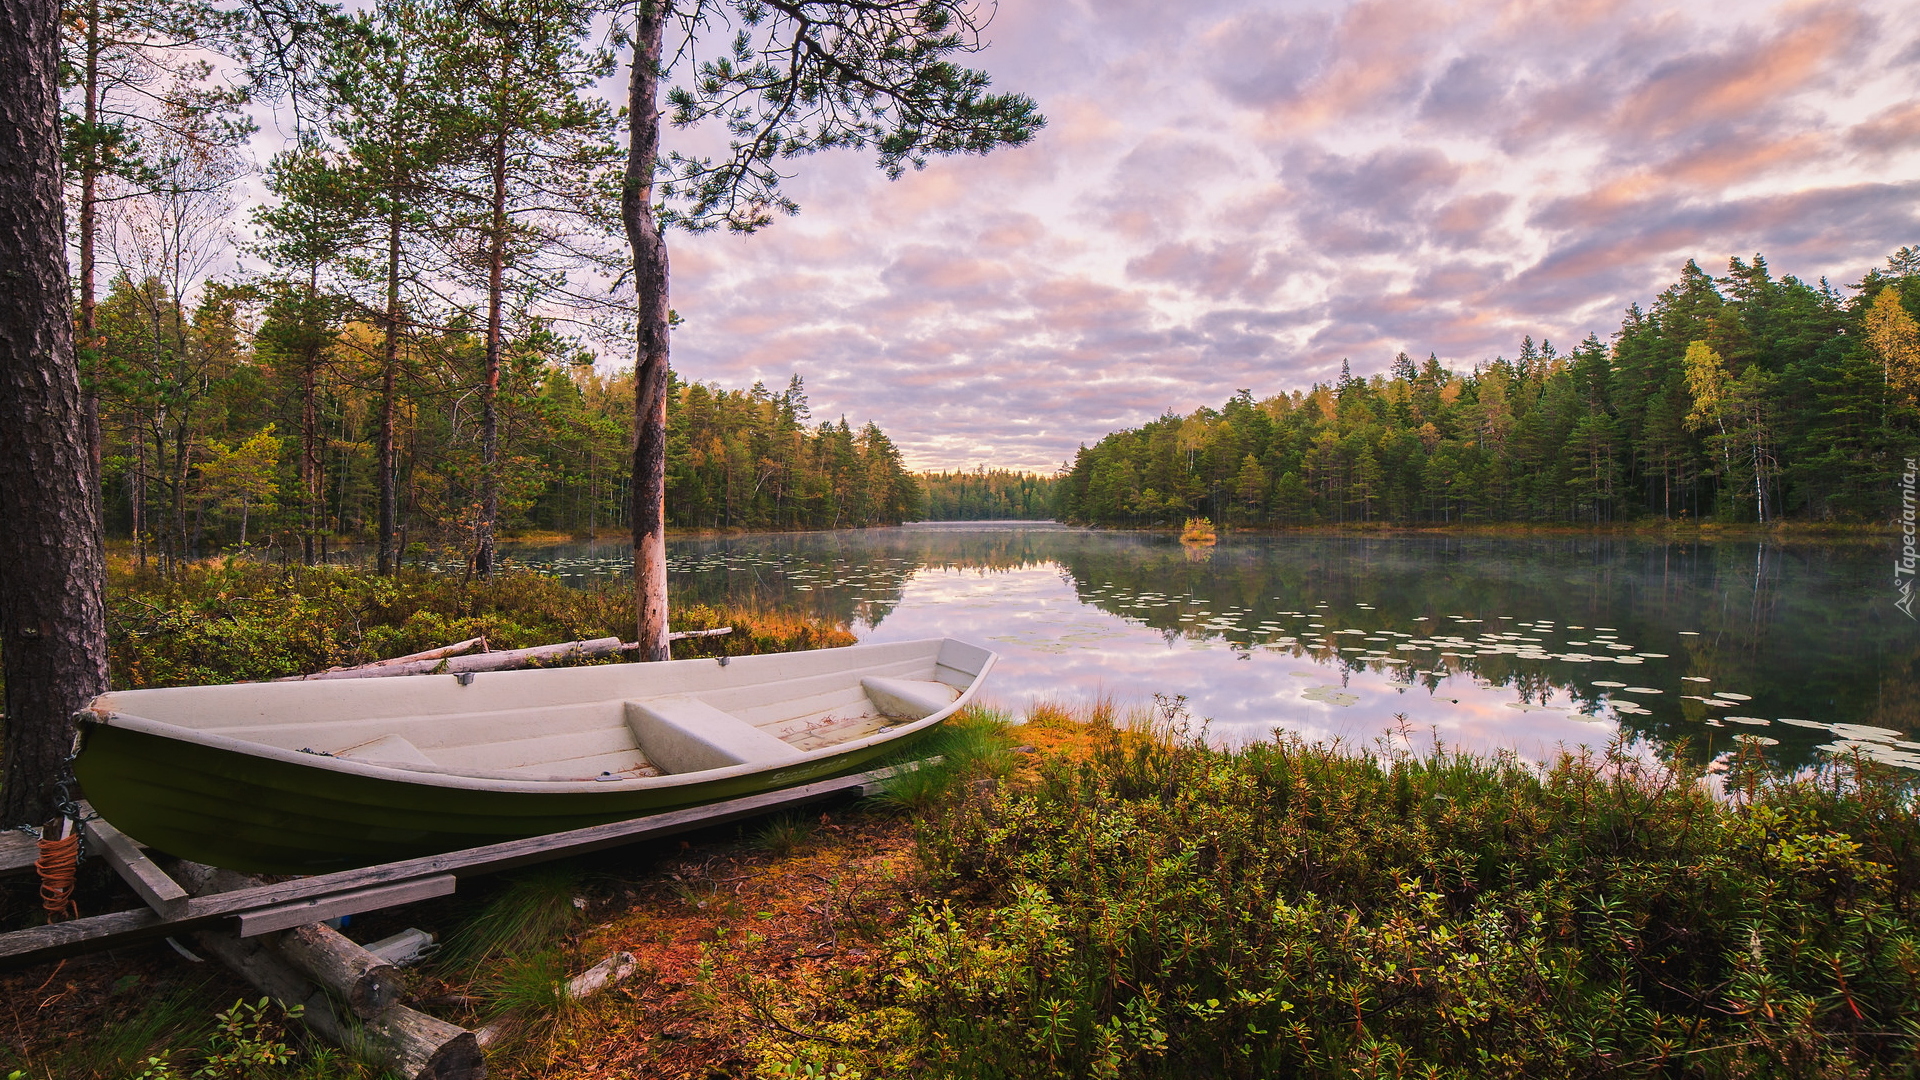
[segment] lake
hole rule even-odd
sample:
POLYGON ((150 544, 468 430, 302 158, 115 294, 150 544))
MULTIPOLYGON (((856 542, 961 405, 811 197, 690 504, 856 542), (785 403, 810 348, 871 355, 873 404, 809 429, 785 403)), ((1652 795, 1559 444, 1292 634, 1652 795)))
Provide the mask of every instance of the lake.
MULTIPOLYGON (((1037 699, 1150 705, 1155 695, 1181 695, 1218 743, 1270 737, 1274 730, 1368 746, 1405 720, 1412 742, 1548 758, 1560 747, 1602 746, 1619 733, 1654 750, 1688 739, 1691 757, 1705 764, 1747 741, 1789 767, 1852 748, 1902 767, 1920 770, 1920 628, 1894 606, 1891 542, 1656 541, 1605 536, 1526 538, 1227 535, 1216 547, 1190 547, 1165 534, 1083 530, 1046 523, 992 522, 676 541, 668 545, 672 604, 718 603, 809 612, 847 622, 865 642, 954 635, 995 649, 1001 658, 986 691, 991 701, 1016 710, 1037 699)), ((578 581, 629 573, 626 543, 513 549, 512 559, 578 581)))

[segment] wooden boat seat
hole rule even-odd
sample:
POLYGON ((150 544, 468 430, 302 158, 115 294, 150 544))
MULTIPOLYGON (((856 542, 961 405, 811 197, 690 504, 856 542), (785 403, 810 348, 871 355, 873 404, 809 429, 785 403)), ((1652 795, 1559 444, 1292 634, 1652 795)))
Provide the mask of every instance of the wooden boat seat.
POLYGON ((751 763, 770 764, 802 759, 806 754, 779 738, 743 720, 692 697, 669 697, 625 703, 626 718, 641 751, 652 764, 668 773, 694 772, 751 763))
POLYGON ((862 679, 861 684, 867 695, 882 713, 889 716, 919 720, 945 709, 957 699, 961 691, 957 688, 942 682, 926 681, 870 676, 862 679))

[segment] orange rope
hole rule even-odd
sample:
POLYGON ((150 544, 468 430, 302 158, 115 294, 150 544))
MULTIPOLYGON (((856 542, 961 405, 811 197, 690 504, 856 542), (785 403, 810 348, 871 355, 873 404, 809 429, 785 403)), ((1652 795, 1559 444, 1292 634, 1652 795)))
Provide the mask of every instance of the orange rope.
POLYGON ((39 856, 34 865, 40 877, 40 895, 50 923, 79 916, 77 906, 72 897, 76 884, 81 835, 77 827, 68 836, 58 839, 41 838, 38 843, 39 856))

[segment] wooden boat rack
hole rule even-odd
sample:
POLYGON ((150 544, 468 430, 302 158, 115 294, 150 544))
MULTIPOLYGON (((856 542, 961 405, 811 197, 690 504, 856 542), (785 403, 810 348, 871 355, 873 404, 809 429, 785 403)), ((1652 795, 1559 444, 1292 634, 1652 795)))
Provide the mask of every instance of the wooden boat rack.
MULTIPOLYGON (((596 826, 389 863, 192 897, 129 838, 98 817, 86 822, 88 847, 105 859, 146 903, 146 907, 0 933, 0 970, 18 968, 71 955, 170 936, 189 930, 229 926, 243 938, 453 893, 460 877, 477 876, 695 830, 832 798, 874 795, 890 777, 919 763, 874 770, 725 801, 596 826)), ((36 854, 31 838, 15 832, 0 840, 0 872, 30 867, 36 854)))

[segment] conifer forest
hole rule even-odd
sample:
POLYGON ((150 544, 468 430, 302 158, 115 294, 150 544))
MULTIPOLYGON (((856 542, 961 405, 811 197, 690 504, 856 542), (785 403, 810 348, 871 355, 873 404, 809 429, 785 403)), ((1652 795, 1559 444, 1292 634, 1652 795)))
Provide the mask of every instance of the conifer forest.
MULTIPOLYGON (((615 70, 615 52, 596 44, 588 7, 544 0, 503 0, 478 19, 460 5, 398 0, 303 24, 293 37, 268 43, 200 0, 84 0, 69 7, 63 34, 69 231, 77 277, 76 325, 108 532, 162 565, 237 547, 268 546, 311 561, 340 541, 378 541, 384 566, 418 543, 489 552, 495 532, 525 528, 582 534, 627 524, 634 421, 632 290, 618 207, 624 158, 619 114, 592 87, 615 70), (249 107, 270 102, 297 116, 296 134, 258 170, 250 154, 262 140, 249 107)), ((812 417, 799 376, 782 389, 732 389, 675 379, 669 395, 668 523, 693 528, 848 527, 918 516, 920 491, 880 427, 812 417)))
POLYGON ((1263 398, 1243 389, 1219 408, 1165 416, 1082 448, 1058 488, 1056 508, 1062 520, 1109 525, 1175 524, 1195 513, 1229 524, 1525 522, 1599 524, 1640 519, 1770 523, 1789 520, 1883 522, 1900 507, 1896 484, 1920 432, 1920 251, 1905 247, 1847 288, 1773 275, 1764 257, 1732 260, 1724 276, 1715 278, 1691 260, 1647 308, 1634 304, 1609 342, 1591 335, 1567 352, 1528 337, 1514 356, 1454 371, 1431 354, 1421 363, 1402 352, 1385 373, 1363 378, 1345 369, 1337 382, 1263 398))

